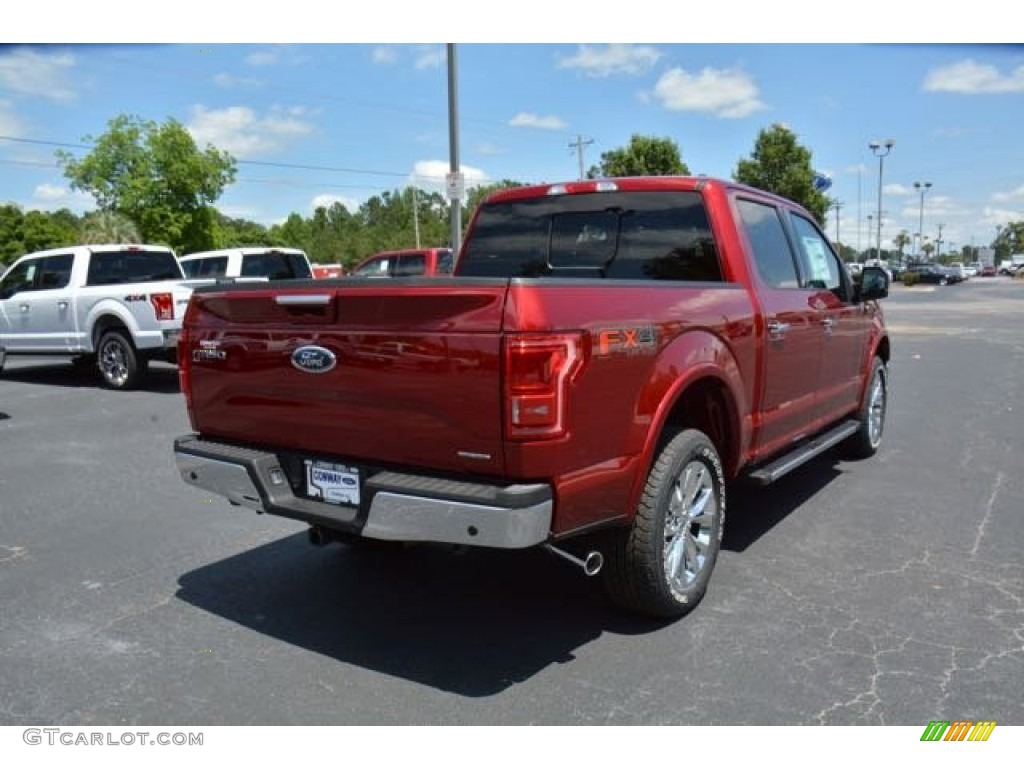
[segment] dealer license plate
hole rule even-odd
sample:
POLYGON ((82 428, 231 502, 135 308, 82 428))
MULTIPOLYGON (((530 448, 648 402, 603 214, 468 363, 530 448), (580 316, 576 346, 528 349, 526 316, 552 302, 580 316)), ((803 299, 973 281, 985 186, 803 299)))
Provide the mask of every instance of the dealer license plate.
POLYGON ((360 502, 360 485, 358 468, 317 460, 305 460, 307 487, 307 493, 309 497, 340 505, 358 506, 360 502))

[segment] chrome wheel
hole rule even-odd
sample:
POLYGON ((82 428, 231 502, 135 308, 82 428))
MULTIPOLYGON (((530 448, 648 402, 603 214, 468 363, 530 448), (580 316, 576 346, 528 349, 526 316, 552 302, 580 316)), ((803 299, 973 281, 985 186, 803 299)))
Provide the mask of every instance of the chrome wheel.
POLYGON ((116 338, 109 338, 103 344, 100 351, 100 360, 99 367, 106 381, 112 386, 118 388, 123 387, 128 380, 129 372, 128 357, 130 353, 126 350, 122 341, 116 338))
POLYGON ((885 376, 884 371, 880 368, 875 371, 872 381, 868 406, 868 437, 872 448, 877 448, 881 441, 884 425, 886 406, 886 391, 885 376))
POLYGON ((714 522, 719 510, 712 475, 705 463, 692 459, 673 481, 665 520, 663 562, 665 578, 675 591, 684 591, 699 577, 707 564, 714 533, 714 522))

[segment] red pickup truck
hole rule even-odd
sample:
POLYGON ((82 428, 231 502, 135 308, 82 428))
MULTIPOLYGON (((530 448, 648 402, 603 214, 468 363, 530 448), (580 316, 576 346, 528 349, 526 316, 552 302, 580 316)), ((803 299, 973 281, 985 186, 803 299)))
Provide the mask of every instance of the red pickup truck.
POLYGON ((213 286, 196 289, 187 311, 179 351, 181 383, 194 433, 175 440, 176 459, 184 481, 245 507, 307 522, 312 542, 381 540, 434 542, 512 549, 541 546, 579 565, 589 575, 602 570, 608 594, 620 606, 649 615, 674 618, 691 610, 705 592, 723 534, 727 484, 742 476, 765 485, 837 444, 852 458, 872 455, 881 441, 887 405, 890 344, 877 301, 889 292, 886 272, 869 266, 854 283, 812 217, 792 202, 749 187, 705 178, 659 177, 574 182, 512 189, 492 194, 475 212, 452 277, 294 282, 269 286, 213 286))

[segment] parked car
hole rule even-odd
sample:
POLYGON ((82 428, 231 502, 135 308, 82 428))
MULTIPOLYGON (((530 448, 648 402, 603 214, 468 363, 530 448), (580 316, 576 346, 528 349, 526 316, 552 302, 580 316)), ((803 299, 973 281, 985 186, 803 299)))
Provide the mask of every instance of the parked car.
POLYGON ((961 282, 963 279, 958 271, 954 271, 936 264, 911 266, 907 271, 918 276, 918 282, 928 284, 946 285, 961 282))
POLYGON ((968 277, 972 277, 979 276, 984 266, 979 262, 972 262, 964 266, 965 270, 968 276, 968 277))
POLYGON ((173 360, 183 315, 191 293, 173 250, 159 245, 110 245, 68 246, 29 254, 18 259, 0 280, 0 346, 4 347, 7 359, 15 355, 65 355, 85 370, 97 368, 106 387, 119 390, 135 388, 142 379, 151 359, 173 360))
POLYGON ((947 272, 957 275, 960 280, 966 280, 969 276, 967 270, 962 262, 952 262, 946 265, 947 272))
POLYGON ((997 268, 993 265, 984 265, 980 271, 979 276, 984 277, 993 277, 997 276, 997 268))
POLYGON ((839 444, 848 457, 867 458, 880 448, 887 410, 890 344, 878 300, 889 293, 886 271, 866 266, 855 284, 812 215, 791 201, 751 187, 702 177, 639 177, 523 187, 495 192, 477 207, 452 277, 409 281, 340 280, 313 291, 303 285, 214 285, 195 290, 181 341, 183 403, 195 433, 176 439, 174 449, 182 481, 250 509, 309 523, 311 544, 374 540, 426 542, 513 550, 539 546, 593 575, 601 571, 613 603, 656 617, 678 617, 695 607, 706 590, 728 518, 726 484, 741 476, 764 486, 839 444))
POLYGON ((357 277, 375 278, 447 275, 452 273, 454 262, 453 254, 451 248, 426 248, 389 251, 376 254, 364 260, 352 270, 351 275, 357 277))
POLYGON ((309 259, 301 249, 270 247, 242 247, 195 253, 180 258, 181 266, 188 278, 264 278, 272 280, 283 279, 311 279, 313 274, 309 259))

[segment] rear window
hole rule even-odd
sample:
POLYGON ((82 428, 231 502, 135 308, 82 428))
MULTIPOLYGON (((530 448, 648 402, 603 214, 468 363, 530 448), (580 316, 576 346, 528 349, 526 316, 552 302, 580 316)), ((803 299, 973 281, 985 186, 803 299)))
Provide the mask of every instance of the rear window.
POLYGON ((254 254, 244 254, 241 269, 241 277, 265 277, 271 280, 312 278, 312 273, 306 260, 301 254, 278 252, 267 252, 254 254))
POLYGON ((93 286, 182 279, 183 273, 178 261, 172 252, 164 251, 153 251, 134 250, 130 251, 98 252, 91 253, 86 285, 93 286))
POLYGON ((605 192, 530 199, 482 206, 460 261, 459 274, 464 276, 579 277, 644 280, 722 281, 723 277, 718 253, 701 196, 696 192, 605 192))
POLYGON ((228 256, 222 256, 220 257, 200 258, 182 261, 181 265, 187 277, 191 278, 212 277, 223 277, 227 274, 228 256))

